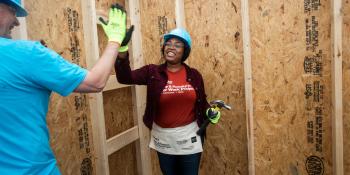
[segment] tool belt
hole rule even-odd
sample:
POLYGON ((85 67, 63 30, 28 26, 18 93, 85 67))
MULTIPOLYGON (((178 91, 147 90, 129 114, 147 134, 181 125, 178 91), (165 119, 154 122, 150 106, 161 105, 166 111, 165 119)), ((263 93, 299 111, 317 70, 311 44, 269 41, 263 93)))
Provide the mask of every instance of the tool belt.
POLYGON ((198 153, 203 151, 201 139, 196 133, 199 128, 196 121, 184 126, 173 128, 163 128, 153 123, 151 134, 151 139, 149 147, 155 150, 164 154, 177 155, 182 155, 193 154, 198 153))

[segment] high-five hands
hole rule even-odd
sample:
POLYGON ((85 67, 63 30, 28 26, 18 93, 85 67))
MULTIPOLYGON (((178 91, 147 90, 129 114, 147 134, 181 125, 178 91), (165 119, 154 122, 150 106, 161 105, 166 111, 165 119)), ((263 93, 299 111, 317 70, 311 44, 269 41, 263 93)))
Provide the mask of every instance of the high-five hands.
POLYGON ((116 5, 112 5, 109 12, 109 18, 108 22, 104 21, 103 18, 100 18, 101 24, 104 31, 108 38, 108 41, 112 42, 116 42, 120 44, 121 44, 126 34, 126 13, 123 7, 117 4, 116 5))
POLYGON ((109 20, 106 22, 101 16, 99 19, 104 30, 108 38, 108 41, 116 42, 120 44, 119 52, 126 52, 128 49, 128 43, 131 39, 134 28, 133 24, 129 29, 126 29, 126 12, 123 6, 122 6, 118 4, 113 4, 110 9, 109 14, 109 20))

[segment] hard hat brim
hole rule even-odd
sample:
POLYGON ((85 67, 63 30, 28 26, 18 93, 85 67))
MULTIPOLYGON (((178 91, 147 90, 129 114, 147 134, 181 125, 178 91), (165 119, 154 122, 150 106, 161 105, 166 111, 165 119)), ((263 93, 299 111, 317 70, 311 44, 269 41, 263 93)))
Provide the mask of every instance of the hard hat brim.
POLYGON ((16 12, 16 16, 19 17, 24 17, 28 15, 27 11, 18 3, 14 1, 5 1, 6 4, 11 5, 14 9, 15 7, 16 12))
POLYGON ((165 42, 172 38, 176 38, 181 40, 186 46, 187 44, 187 47, 190 47, 188 42, 183 38, 177 35, 172 34, 168 33, 169 34, 165 34, 164 37, 164 42, 165 42))
POLYGON ((26 10, 21 7, 19 7, 16 12, 16 16, 19 17, 26 17, 28 14, 26 10))

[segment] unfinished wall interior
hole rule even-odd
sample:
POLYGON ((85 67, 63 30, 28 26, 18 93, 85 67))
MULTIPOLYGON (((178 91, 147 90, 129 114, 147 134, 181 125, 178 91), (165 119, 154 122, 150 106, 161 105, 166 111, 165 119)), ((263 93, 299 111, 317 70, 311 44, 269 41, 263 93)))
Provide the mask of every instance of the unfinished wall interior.
POLYGON ((163 34, 167 33, 172 29, 176 27, 175 20, 175 0, 165 0, 161 1, 157 0, 148 0, 146 1, 140 1, 141 26, 142 38, 142 47, 143 55, 145 60, 145 64, 157 64, 162 63, 162 57, 160 49, 161 49, 162 39, 163 34))
MULTIPOLYGON (((132 99, 130 98, 131 90, 131 87, 121 88, 120 89, 103 92, 104 106, 107 140, 119 134, 128 129, 132 128, 134 125, 132 110, 132 99)), ((137 168, 135 162, 136 164, 135 151, 135 143, 132 143, 115 153, 109 156, 110 173, 111 175, 116 174, 137 174, 131 172, 136 172, 137 168)))
POLYGON ((208 101, 219 99, 224 101, 233 107, 232 111, 222 110, 222 117, 219 124, 209 127, 207 131, 207 138, 205 142, 204 151, 202 158, 200 174, 206 175, 219 174, 248 174, 247 162, 246 129, 244 98, 244 85, 241 28, 240 1, 236 0, 220 1, 193 0, 184 2, 185 11, 186 27, 190 33, 193 41, 193 45, 190 56, 188 59, 189 64, 197 69, 201 72, 205 82, 205 88, 208 101))
POLYGON ((331 52, 330 26, 331 20, 330 3, 312 4, 304 0, 292 1, 258 1, 252 0, 250 4, 251 43, 253 87, 255 155, 255 170, 257 174, 266 171, 272 174, 307 174, 305 162, 313 158, 318 159, 324 166, 324 174, 331 174, 332 166, 331 129, 331 52))
MULTIPOLYGON (((47 118, 51 136, 51 144, 57 158, 58 164, 61 169, 62 174, 91 174, 94 161, 93 156, 93 152, 89 103, 88 96, 83 94, 74 94, 66 98, 54 94, 51 98, 50 106, 47 118)), ((68 60, 81 66, 86 67, 84 44, 83 43, 83 31, 81 9, 80 1, 47 1, 25 0, 26 8, 30 15, 26 18, 28 30, 27 30, 29 39, 38 41, 42 40, 51 48, 68 60)))
MULTIPOLYGON (((158 64, 162 62, 160 49, 163 35, 177 26, 181 26, 177 20, 178 3, 183 3, 184 23, 192 38, 192 51, 186 63, 200 71, 203 75, 208 101, 222 99, 234 108, 230 111, 222 111, 222 117, 219 123, 208 127, 200 169, 200 175, 218 174, 223 175, 239 174, 244 175, 252 174, 271 175, 290 174, 294 175, 333 174, 334 165, 332 135, 333 106, 332 101, 332 14, 331 1, 321 0, 298 0, 272 1, 250 0, 248 9, 242 9, 242 0, 211 1, 197 0, 91 0, 97 10, 107 10, 112 3, 124 4, 127 10, 135 8, 135 12, 128 12, 128 25, 134 24, 140 32, 140 37, 134 38, 129 46, 133 65, 141 66, 137 63, 142 58, 143 64, 158 64), (245 83, 244 54, 243 33, 248 32, 242 28, 243 10, 248 10, 249 17, 252 79, 253 116, 249 116, 246 104, 245 83), (253 139, 249 137, 247 118, 253 120, 252 131, 253 139), (253 145, 248 144, 249 139, 255 140, 253 145), (134 23, 136 18, 139 14, 139 23, 134 23), (136 50, 136 44, 141 45, 140 50, 136 50), (247 150, 253 150, 249 156, 247 150), (139 56, 132 55, 138 51, 139 56)), ((101 153, 96 149, 93 125, 92 103, 95 99, 87 94, 74 94, 64 98, 54 93, 51 99, 48 117, 52 146, 62 174, 100 174, 101 153)), ((25 0, 25 6, 30 15, 26 18, 28 37, 32 40, 44 40, 49 47, 71 62, 87 67, 88 48, 84 44, 87 39, 84 35, 84 28, 93 26, 85 26, 82 20, 96 16, 83 15, 83 1, 49 1, 25 0)), ((117 86, 101 93, 104 131, 107 140, 133 129, 141 131, 135 111, 138 105, 134 86, 121 87, 117 86)), ((350 0, 342 0, 343 24, 343 70, 344 174, 350 173, 350 143, 349 139, 350 123, 350 0)), ((145 166, 140 164, 140 152, 144 152, 138 141, 145 138, 138 132, 135 138, 106 157, 109 175, 140 174, 145 166)), ((108 40, 100 26, 95 26, 99 53, 101 54, 108 40)), ((161 174, 155 151, 151 151, 150 165, 151 170, 141 174, 161 174)))

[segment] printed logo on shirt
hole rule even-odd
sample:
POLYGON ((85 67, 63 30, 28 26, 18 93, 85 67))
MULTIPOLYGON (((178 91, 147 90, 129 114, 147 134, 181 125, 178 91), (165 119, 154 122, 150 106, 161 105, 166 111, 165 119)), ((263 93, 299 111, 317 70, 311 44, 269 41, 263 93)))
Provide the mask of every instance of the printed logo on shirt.
POLYGON ((191 138, 191 142, 193 143, 197 142, 197 140, 196 136, 195 136, 191 138))
POLYGON ((194 91, 194 89, 191 85, 187 84, 189 85, 182 85, 176 86, 178 85, 173 85, 173 82, 172 81, 168 81, 167 84, 163 90, 162 94, 182 94, 186 92, 184 91, 194 91))

